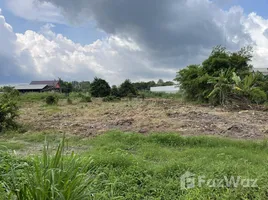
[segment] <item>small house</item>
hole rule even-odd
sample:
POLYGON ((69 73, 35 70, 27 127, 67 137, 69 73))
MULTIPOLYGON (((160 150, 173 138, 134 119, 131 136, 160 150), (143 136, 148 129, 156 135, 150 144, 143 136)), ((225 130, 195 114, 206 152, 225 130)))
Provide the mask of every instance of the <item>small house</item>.
POLYGON ((37 85, 35 86, 40 85, 47 85, 48 87, 47 89, 51 91, 59 91, 60 89, 60 82, 57 80, 51 80, 53 81, 49 80, 51 81, 33 81, 29 84, 32 85, 37 85))

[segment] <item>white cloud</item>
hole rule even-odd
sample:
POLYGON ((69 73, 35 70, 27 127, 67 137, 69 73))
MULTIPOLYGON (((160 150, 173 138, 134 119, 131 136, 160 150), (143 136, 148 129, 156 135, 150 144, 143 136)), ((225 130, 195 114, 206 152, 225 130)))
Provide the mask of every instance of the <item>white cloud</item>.
POLYGON ((42 3, 36 0, 6 0, 6 4, 8 9, 15 15, 19 17, 21 17, 28 20, 33 20, 45 22, 62 23, 60 24, 65 23, 64 17, 62 16, 59 8, 48 2, 42 2, 42 3))
MULTIPOLYGON (((162 69, 154 70, 149 61, 141 54, 141 50, 138 45, 129 40, 121 39, 114 36, 109 37, 103 40, 98 40, 92 44, 83 46, 68 39, 60 34, 56 34, 50 30, 51 25, 46 25, 39 34, 29 30, 22 34, 17 34, 17 42, 22 48, 20 49, 29 51, 35 65, 35 73, 40 77, 52 78, 59 77, 70 80, 92 80, 96 76, 102 77, 113 83, 119 83, 126 78, 133 78, 137 79, 142 78, 154 78, 158 73, 158 77, 166 71, 166 74, 171 74, 168 70, 162 69)), ((171 71, 173 76, 175 72, 171 71)))
POLYGON ((248 15, 247 19, 245 19, 245 26, 251 37, 254 42, 255 42, 254 49, 253 65, 257 68, 268 68, 268 37, 266 36, 266 32, 268 29, 268 20, 263 18, 255 13, 252 13, 248 15))
MULTIPOLYGON (((189 0, 187 6, 178 8, 188 9, 192 11, 185 16, 172 15, 172 17, 178 17, 178 20, 172 18, 168 24, 160 22, 152 22, 155 24, 145 27, 146 23, 138 21, 129 17, 130 23, 124 18, 119 26, 110 18, 106 25, 101 25, 101 21, 110 16, 98 16, 98 25, 111 34, 108 37, 87 45, 83 45, 74 42, 70 39, 61 34, 57 34, 52 30, 56 25, 49 23, 40 28, 39 33, 29 30, 22 34, 18 34, 14 33, 11 26, 5 22, 5 17, 0 14, 0 62, 6 65, 0 65, 0 80, 4 76, 4 80, 8 80, 7 77, 15 79, 21 79, 30 81, 30 79, 54 79, 58 77, 69 80, 92 80, 94 76, 103 77, 112 84, 117 84, 128 78, 134 80, 148 80, 161 78, 172 80, 175 76, 178 69, 184 67, 189 64, 197 64, 202 62, 211 51, 211 47, 222 43, 227 45, 231 50, 235 50, 247 44, 252 44, 255 49, 253 63, 256 67, 268 67, 268 39, 267 35, 268 29, 268 20, 259 16, 254 13, 246 15, 241 7, 233 7, 227 11, 223 11, 215 5, 206 0, 189 0), (208 12, 213 7, 214 9, 209 14, 195 13, 198 20, 190 14, 197 10, 196 5, 200 10, 208 12), (114 23, 114 30, 110 29, 114 23), (16 71, 16 76, 14 76, 14 71, 16 71), (159 29, 160 33, 156 33, 159 29)), ((157 18, 162 19, 160 14, 157 18)), ((21 80, 16 80, 16 82, 21 82, 21 80)), ((161 8, 153 8, 157 10, 161 8)))

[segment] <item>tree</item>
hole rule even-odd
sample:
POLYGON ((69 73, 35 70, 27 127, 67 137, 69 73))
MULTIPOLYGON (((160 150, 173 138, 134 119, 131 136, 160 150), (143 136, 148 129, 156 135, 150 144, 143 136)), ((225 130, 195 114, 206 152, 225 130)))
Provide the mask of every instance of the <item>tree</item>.
POLYGON ((163 83, 163 86, 171 86, 175 85, 175 83, 171 81, 167 81, 163 83))
POLYGON ((71 93, 73 90, 73 84, 70 82, 63 81, 63 80, 59 78, 60 88, 61 88, 61 92, 66 93, 71 93))
POLYGON ((83 81, 81 82, 75 81, 72 82, 73 91, 76 92, 90 92, 91 84, 89 81, 83 81))
POLYGON ((138 82, 132 83, 136 89, 136 90, 141 91, 149 91, 150 89, 150 87, 152 87, 156 86, 156 83, 154 81, 150 81, 148 82, 138 82))
POLYGON ((162 79, 159 79, 157 83, 158 86, 163 86, 164 82, 162 79))
POLYGON ((218 99, 217 102, 223 104, 227 100, 228 96, 225 95, 229 92, 229 88, 230 84, 234 84, 231 78, 233 74, 228 72, 234 72, 243 79, 250 74, 251 74, 250 70, 252 67, 249 63, 252 57, 252 48, 248 47, 242 48, 240 51, 231 53, 221 46, 216 46, 212 51, 209 57, 200 65, 191 65, 186 68, 179 71, 176 76, 175 80, 179 82, 180 88, 184 93, 187 99, 189 100, 206 102, 210 99, 218 99))
POLYGON ((126 80, 121 84, 119 89, 119 93, 121 97, 126 97, 130 95, 135 95, 133 96, 137 95, 137 92, 134 86, 128 78, 127 80, 126 80))
POLYGON ((227 100, 228 100, 233 87, 232 80, 232 74, 233 70, 228 69, 224 71, 222 69, 221 75, 220 73, 219 77, 212 77, 209 81, 208 83, 212 83, 214 85, 214 89, 212 90, 208 96, 208 98, 210 101, 212 103, 216 105, 218 104, 225 105, 227 100))
POLYGON ((180 90, 182 90, 186 98, 186 99, 194 101, 206 101, 207 97, 207 96, 213 88, 213 85, 208 83, 208 82, 211 78, 204 70, 202 66, 198 65, 191 65, 186 68, 181 70, 178 72, 176 77, 177 78, 173 79, 179 82, 180 90))
POLYGON ((119 97, 120 95, 119 96, 119 91, 116 85, 113 85, 111 89, 111 94, 112 96, 119 97))
POLYGON ((204 67, 205 72, 212 76, 219 76, 222 71, 222 70, 226 70, 230 68, 235 70, 235 72, 242 76, 243 74, 243 77, 249 73, 252 66, 248 63, 251 61, 252 55, 252 47, 248 46, 243 48, 237 52, 228 52, 225 47, 220 46, 216 46, 212 51, 210 56, 202 63, 203 69, 204 67))
POLYGON ((100 78, 95 77, 94 80, 91 85, 91 95, 94 97, 104 97, 109 96, 111 92, 111 88, 108 83, 104 80, 100 78))

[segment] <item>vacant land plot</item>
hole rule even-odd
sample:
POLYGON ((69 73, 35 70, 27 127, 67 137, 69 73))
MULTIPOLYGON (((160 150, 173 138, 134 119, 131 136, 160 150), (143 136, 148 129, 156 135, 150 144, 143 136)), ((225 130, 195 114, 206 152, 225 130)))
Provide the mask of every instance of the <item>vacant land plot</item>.
POLYGON ((51 130, 84 136, 98 135, 112 129, 138 132, 144 134, 151 132, 176 132, 186 135, 215 135, 234 138, 253 139, 263 139, 267 137, 268 131, 268 123, 267 112, 254 110, 233 111, 229 111, 219 107, 202 106, 183 103, 182 101, 155 99, 124 101, 116 103, 108 103, 96 99, 91 103, 75 103, 69 106, 63 99, 58 106, 45 106, 44 103, 24 103, 20 110, 21 114, 19 120, 21 123, 26 124, 34 131, 51 130))
POLYGON ((17 132, 6 132, 0 136, 0 183, 4 186, 0 188, 0 199, 18 196, 22 199, 127 199, 215 199, 267 199, 268 183, 268 147, 266 138, 268 128, 266 111, 255 110, 231 111, 218 107, 203 106, 190 104, 177 100, 153 99, 113 102, 104 102, 94 98, 92 103, 82 103, 77 100, 70 105, 62 98, 57 106, 47 106, 43 101, 25 102, 20 103, 20 115, 17 121, 24 126, 17 132), (48 156, 44 148, 44 140, 49 144, 49 153, 55 153, 64 134, 66 136, 63 156, 48 156), (210 136, 224 136, 226 139, 210 136), (194 179, 194 185, 187 184, 194 179), (75 198, 79 192, 79 197, 75 198))

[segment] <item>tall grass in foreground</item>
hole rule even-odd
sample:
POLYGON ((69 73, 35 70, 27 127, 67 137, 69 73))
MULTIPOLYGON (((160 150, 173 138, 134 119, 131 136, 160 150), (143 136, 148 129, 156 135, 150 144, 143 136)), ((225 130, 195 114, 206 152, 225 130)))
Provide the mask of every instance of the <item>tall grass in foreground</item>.
POLYGON ((68 157, 63 155, 64 147, 64 139, 58 147, 55 155, 51 156, 47 145, 44 146, 42 157, 36 157, 27 162, 15 162, 18 164, 10 163, 11 157, 6 160, 7 164, 7 173, 3 175, 0 180, 4 189, 5 193, 7 199, 11 199, 26 200, 44 200, 53 199, 62 200, 60 199, 69 200, 78 200, 89 199, 92 193, 89 189, 91 184, 93 183, 96 177, 91 173, 92 167, 92 162, 90 158, 82 159, 72 154, 68 157))
MULTIPOLYGON (((249 141, 240 141, 211 137, 183 137, 177 134, 156 134, 144 135, 133 133, 125 133, 113 131, 91 139, 73 137, 68 139, 68 145, 72 146, 83 147, 84 151, 80 151, 79 158, 73 154, 67 155, 63 152, 64 140, 58 148, 55 155, 51 156, 48 146, 45 146, 42 157, 29 158, 22 160, 11 156, 7 152, 0 151, 0 188, 0 200, 4 195, 8 199, 44 200, 57 199, 117 199, 124 200, 157 199, 161 200, 188 199, 256 199, 268 199, 268 141, 255 142, 249 141), (185 190, 181 188, 180 177, 188 171, 198 176, 205 176, 206 180, 211 179, 221 179, 226 175, 229 179, 231 176, 258 180, 257 187, 244 187, 240 184, 236 187, 210 187, 205 184, 200 187, 185 190)), ((26 136, 20 136, 24 141, 35 143, 43 141, 35 136, 27 139, 26 136)))

